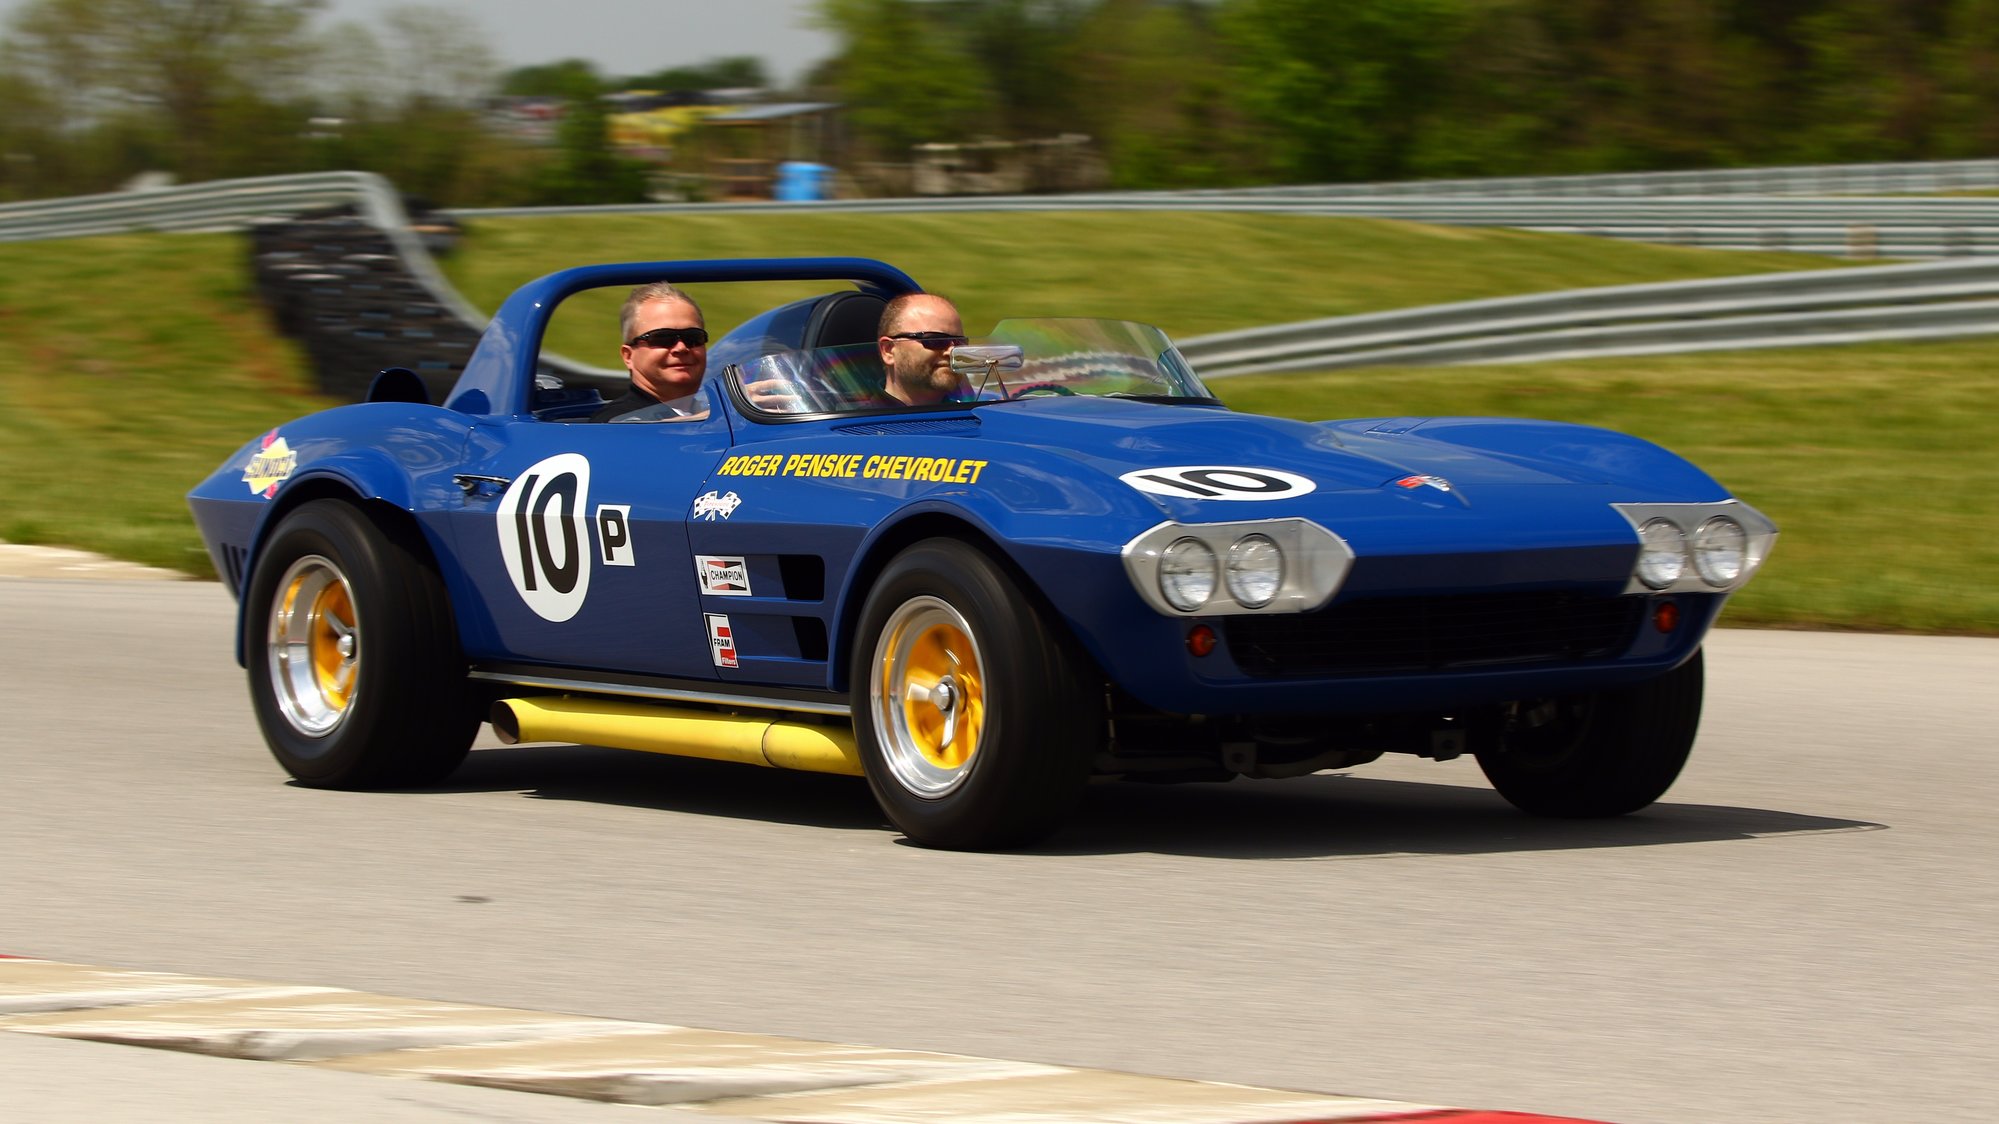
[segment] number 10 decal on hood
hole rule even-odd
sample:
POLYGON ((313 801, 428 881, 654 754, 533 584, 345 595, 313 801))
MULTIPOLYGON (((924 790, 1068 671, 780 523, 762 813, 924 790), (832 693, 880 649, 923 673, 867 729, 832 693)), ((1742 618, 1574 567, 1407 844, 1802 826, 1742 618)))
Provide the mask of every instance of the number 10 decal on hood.
POLYGON ((1181 499, 1259 501, 1284 499, 1311 493, 1318 487, 1309 477, 1269 468, 1207 465, 1203 466, 1173 466, 1128 472, 1119 476, 1123 482, 1142 492, 1181 499))

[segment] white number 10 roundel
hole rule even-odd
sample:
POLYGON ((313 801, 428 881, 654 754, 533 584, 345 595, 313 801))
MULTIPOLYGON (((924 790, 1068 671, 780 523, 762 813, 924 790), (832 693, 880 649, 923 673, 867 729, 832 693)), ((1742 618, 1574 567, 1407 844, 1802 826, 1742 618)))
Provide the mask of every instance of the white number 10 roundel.
POLYGON ((539 616, 554 623, 568 620, 580 610, 587 594, 592 563, 592 548, 587 513, 590 466, 583 454, 565 453, 546 458, 529 467, 509 485, 499 505, 497 523, 500 552, 512 583, 528 606, 539 616))
POLYGON ((1315 481, 1297 474, 1268 468, 1208 465, 1204 466, 1180 466, 1146 469, 1123 474, 1119 479, 1142 492, 1185 499, 1248 501, 1276 500, 1308 494, 1316 489, 1315 481))

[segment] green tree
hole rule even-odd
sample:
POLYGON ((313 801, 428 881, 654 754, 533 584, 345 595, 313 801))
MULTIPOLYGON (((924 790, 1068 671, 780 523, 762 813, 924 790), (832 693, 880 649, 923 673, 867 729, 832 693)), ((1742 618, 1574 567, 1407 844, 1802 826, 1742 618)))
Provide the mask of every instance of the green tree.
POLYGON ((1943 92, 1942 117, 1946 136, 1938 154, 1958 158, 1999 156, 1999 0, 1955 0, 1947 10, 1946 29, 1936 52, 1935 64, 1943 92))
POLYGON ((557 62, 518 68, 502 75, 499 93, 509 96, 566 98, 597 95, 607 91, 607 84, 591 62, 580 59, 565 59, 557 62))
POLYGON ((1258 169, 1257 150, 1243 141, 1244 120, 1231 103, 1228 59, 1215 49, 1216 34, 1205 5, 1144 0, 1105 0, 1078 26, 1074 44, 1066 58, 1069 73, 1051 83, 1071 104, 1068 129, 1087 131, 1101 143, 1116 186, 1131 188, 1199 187, 1238 182, 1258 169))
POLYGON ((536 189, 536 202, 549 205, 577 205, 643 202, 646 196, 646 170, 643 164, 619 156, 610 145, 607 106, 600 96, 572 99, 567 105, 557 132, 558 158, 543 170, 536 189))
POLYGON ((311 53, 308 24, 324 0, 34 0, 15 15, 1 65, 41 90, 66 129, 96 126, 133 110, 154 112, 171 141, 170 169, 191 180, 225 172, 224 153, 232 141, 228 131, 239 120, 261 116, 261 106, 300 98, 311 53))
POLYGON ((618 84, 623 88, 668 91, 701 91, 717 89, 762 88, 770 84, 761 60, 753 56, 730 56, 691 66, 675 67, 627 79, 618 84))
POLYGON ((1945 96, 1935 62, 1948 19, 1948 0, 1835 0, 1801 21, 1801 37, 1809 52, 1810 112, 1802 140, 1811 159, 1840 161, 1920 159, 1939 148, 1945 96))
POLYGON ((1431 108, 1461 9, 1451 0, 1223 0, 1219 15, 1220 29, 1234 53, 1237 103, 1262 127, 1272 165, 1286 179, 1353 180, 1397 177, 1408 167, 1416 125, 1431 108))
POLYGON ((846 108, 847 119, 860 140, 886 156, 901 158, 918 142, 963 141, 993 130, 998 125, 988 70, 970 49, 964 33, 932 5, 908 0, 819 0, 819 22, 839 35, 842 50, 826 70, 846 108))

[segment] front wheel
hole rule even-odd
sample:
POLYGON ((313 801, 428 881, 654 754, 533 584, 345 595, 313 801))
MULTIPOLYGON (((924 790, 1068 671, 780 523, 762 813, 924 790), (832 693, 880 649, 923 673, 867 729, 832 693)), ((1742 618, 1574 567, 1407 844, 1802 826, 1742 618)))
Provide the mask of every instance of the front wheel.
POLYGON ((1536 815, 1576 818, 1619 816, 1652 804, 1671 786, 1687 759, 1698 730, 1704 687, 1703 655, 1697 650, 1687 661, 1666 675, 1628 688, 1520 706, 1497 749, 1478 753, 1477 762, 1497 791, 1516 807, 1536 815))
POLYGON ((275 529, 245 593, 244 642, 253 707, 271 752, 288 773, 305 785, 340 788, 421 786, 443 779, 463 760, 478 729, 446 591, 415 529, 375 523, 351 503, 317 499, 289 513, 275 529))
POLYGON ((864 606, 851 669, 856 739, 871 789, 891 822, 915 842, 940 848, 983 849, 1023 845, 1044 837, 1058 827, 1079 797, 1104 731, 1103 692, 1090 664, 1000 566, 978 549, 954 538, 918 542, 891 561, 864 606))

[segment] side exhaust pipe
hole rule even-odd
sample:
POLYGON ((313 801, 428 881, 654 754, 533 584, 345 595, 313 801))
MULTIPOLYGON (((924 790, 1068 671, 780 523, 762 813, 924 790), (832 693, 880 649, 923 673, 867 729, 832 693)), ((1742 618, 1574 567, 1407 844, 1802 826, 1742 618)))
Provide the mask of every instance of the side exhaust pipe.
POLYGON ((794 770, 861 776, 865 774, 850 729, 625 701, 572 697, 538 697, 500 700, 493 705, 489 720, 502 743, 561 741, 794 770))

